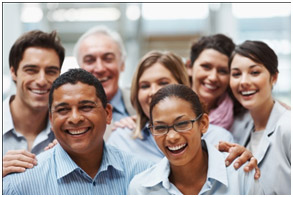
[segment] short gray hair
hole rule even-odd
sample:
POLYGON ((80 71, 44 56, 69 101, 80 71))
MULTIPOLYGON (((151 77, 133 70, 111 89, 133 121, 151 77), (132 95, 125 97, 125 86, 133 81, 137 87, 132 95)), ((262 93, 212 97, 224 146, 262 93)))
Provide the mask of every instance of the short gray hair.
POLYGON ((126 57, 126 51, 122 40, 121 37, 118 32, 111 30, 107 27, 102 25, 100 26, 96 26, 90 29, 81 36, 78 40, 74 47, 73 53, 79 65, 79 59, 78 54, 80 46, 83 40, 88 37, 92 35, 98 35, 100 34, 108 36, 118 45, 118 48, 121 54, 121 58, 122 62, 124 62, 126 57))

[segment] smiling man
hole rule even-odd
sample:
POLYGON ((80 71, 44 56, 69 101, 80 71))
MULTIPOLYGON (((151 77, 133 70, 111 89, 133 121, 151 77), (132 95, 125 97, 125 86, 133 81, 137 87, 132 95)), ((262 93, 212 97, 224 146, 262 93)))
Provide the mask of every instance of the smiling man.
POLYGON ((130 92, 120 89, 118 84, 120 72, 123 72, 125 67, 126 51, 122 40, 120 36, 117 32, 113 31, 108 28, 104 26, 95 26, 87 31, 80 37, 75 46, 74 51, 75 56, 80 67, 93 74, 102 84, 106 94, 108 102, 113 106, 113 120, 118 121, 122 118, 131 115, 136 114, 130 102, 130 92))
POLYGON ((40 153, 54 138, 54 135, 50 128, 48 116, 48 98, 50 89, 53 82, 60 74, 61 67, 65 56, 65 51, 55 31, 48 33, 36 30, 25 33, 19 38, 15 42, 10 51, 9 58, 9 64, 12 78, 16 85, 16 94, 9 97, 3 102, 3 166, 3 176, 12 172, 22 172, 27 168, 31 168, 36 164, 35 155, 40 153))
POLYGON ((151 162, 141 160, 127 153, 122 152, 115 148, 104 143, 103 137, 107 124, 110 124, 112 117, 112 107, 107 101, 106 95, 102 85, 93 75, 82 69, 71 69, 56 79, 52 86, 49 97, 49 116, 54 134, 59 142, 56 146, 38 156, 38 165, 22 173, 13 174, 6 176, 3 180, 3 194, 31 195, 119 195, 124 195, 133 176, 151 166, 151 162))

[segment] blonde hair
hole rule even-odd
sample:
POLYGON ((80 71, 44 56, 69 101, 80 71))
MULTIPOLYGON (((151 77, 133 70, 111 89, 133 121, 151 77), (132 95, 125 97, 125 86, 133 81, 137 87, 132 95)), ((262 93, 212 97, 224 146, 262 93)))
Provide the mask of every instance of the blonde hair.
POLYGON ((183 84, 187 86, 190 86, 188 75, 185 67, 180 57, 171 52, 165 51, 164 52, 158 51, 151 51, 144 55, 137 67, 135 72, 133 76, 131 88, 131 102, 137 113, 136 128, 133 134, 133 138, 142 138, 142 134, 141 131, 149 120, 149 119, 144 113, 138 99, 139 84, 139 80, 143 73, 147 69, 156 63, 159 63, 169 70, 170 70, 176 80, 177 80, 178 84, 183 84))

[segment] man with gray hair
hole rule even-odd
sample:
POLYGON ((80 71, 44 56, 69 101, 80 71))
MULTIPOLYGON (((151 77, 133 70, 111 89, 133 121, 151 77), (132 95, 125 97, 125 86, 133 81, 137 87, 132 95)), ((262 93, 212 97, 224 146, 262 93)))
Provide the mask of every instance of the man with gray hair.
POLYGON ((120 89, 118 85, 120 72, 124 71, 125 66, 126 52, 123 42, 120 36, 117 32, 113 31, 108 28, 104 26, 97 26, 90 29, 81 36, 77 42, 74 48, 74 54, 80 67, 91 73, 100 80, 105 90, 107 97, 108 102, 113 106, 113 120, 118 121, 122 118, 131 115, 136 114, 130 102, 130 92, 125 90, 120 89))

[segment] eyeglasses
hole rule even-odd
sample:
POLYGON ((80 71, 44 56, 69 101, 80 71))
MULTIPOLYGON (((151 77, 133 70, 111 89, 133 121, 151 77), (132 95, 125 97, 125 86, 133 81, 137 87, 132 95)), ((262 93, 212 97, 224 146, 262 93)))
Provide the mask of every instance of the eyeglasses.
POLYGON ((170 126, 166 125, 152 125, 148 127, 153 135, 157 136, 164 135, 168 133, 170 128, 172 128, 177 132, 185 132, 192 129, 193 125, 193 123, 197 121, 202 115, 201 113, 197 118, 192 120, 188 120, 176 123, 170 126))

